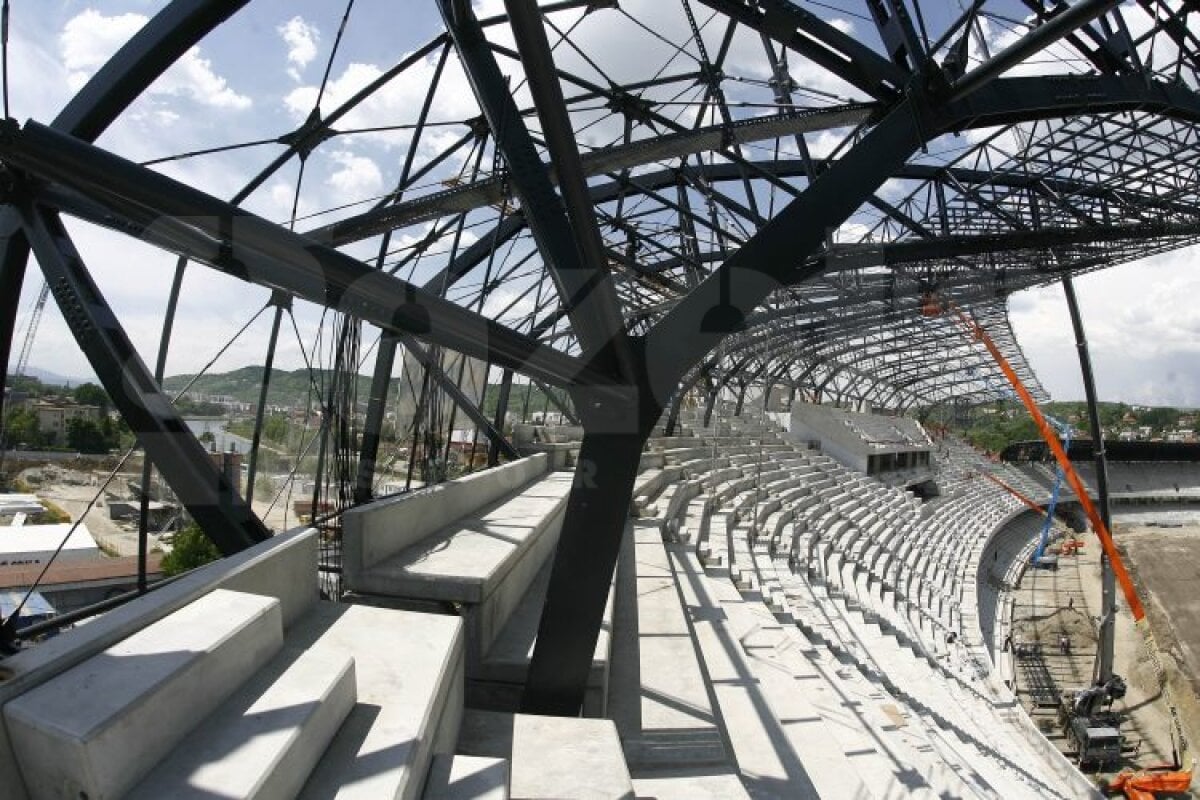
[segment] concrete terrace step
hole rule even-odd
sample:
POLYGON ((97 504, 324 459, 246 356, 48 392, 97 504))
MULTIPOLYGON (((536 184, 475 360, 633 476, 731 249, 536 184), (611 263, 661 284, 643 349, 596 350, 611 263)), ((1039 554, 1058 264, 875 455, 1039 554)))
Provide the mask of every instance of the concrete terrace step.
POLYGON ((34 798, 83 797, 99 800, 119 797, 146 775, 200 721, 279 651, 284 636, 278 599, 217 589, 5 705, 4 716, 30 793, 34 798))
POLYGON ((374 800, 378 798, 417 798, 434 753, 452 753, 462 715, 464 658, 463 623, 456 617, 322 602, 289 632, 287 646, 345 653, 355 659, 359 699, 300 793, 300 800, 374 800))
POLYGON ((740 777, 754 797, 783 797, 816 798, 825 795, 833 797, 835 788, 850 789, 850 796, 854 796, 855 782, 846 780, 849 771, 841 770, 841 780, 835 783, 831 771, 829 783, 823 787, 817 783, 824 753, 818 755, 811 766, 789 743, 783 725, 765 697, 759 682, 752 674, 737 639, 742 630, 732 630, 722 607, 719 594, 720 581, 708 579, 690 552, 678 546, 668 546, 668 552, 684 601, 693 611, 693 629, 727 737, 733 748, 740 777))
POLYGON ((302 651, 286 650, 216 711, 142 781, 126 798, 130 800, 206 800, 213 797, 250 800, 295 797, 355 703, 357 691, 353 656, 325 648, 315 648, 302 651))
MULTIPOLYGON (((500 711, 514 711, 518 708, 526 680, 552 566, 548 559, 480 662, 469 672, 467 686, 467 704, 472 707, 500 711)), ((612 644, 614 593, 610 590, 595 648, 584 700, 583 712, 586 717, 606 717, 612 644)))
POLYGON ((574 475, 570 472, 551 473, 511 495, 459 520, 390 557, 364 569, 350 588, 362 595, 427 602, 438 601, 462 604, 467 625, 468 660, 473 666, 485 654, 555 546, 574 475))
POLYGON ((480 603, 514 564, 514 559, 535 542, 541 532, 561 516, 573 478, 571 472, 550 473, 517 493, 484 507, 479 513, 457 520, 442 530, 395 555, 365 569, 353 589, 368 594, 472 603, 480 603))
POLYGON ((509 800, 509 765, 506 759, 461 755, 439 755, 433 759, 422 800, 509 800))
POLYGON ((655 800, 750 800, 750 796, 737 776, 733 774, 685 774, 656 775, 644 777, 634 777, 633 784, 639 798, 655 798, 655 800))
POLYGON ((505 759, 510 763, 510 796, 516 800, 532 800, 536 798, 615 798, 634 800, 634 789, 622 752, 616 728, 611 720, 526 715, 471 710, 465 715, 458 745, 459 754, 505 759))
POLYGON ((705 681, 663 542, 657 528, 643 523, 634 523, 622 554, 618 584, 620 630, 614 656, 612 715, 620 733, 627 762, 634 770, 650 768, 678 768, 729 763, 719 728, 712 710, 705 681))
MULTIPOLYGON (((890 744, 885 741, 887 737, 879 739, 878 745, 899 760, 914 765, 948 796, 969 796, 982 788, 987 796, 986 785, 974 785, 962 760, 934 741, 941 736, 930 728, 912 727, 905 736, 890 744), (938 749, 938 757, 929 757, 930 749, 938 749)), ((848 650, 867 682, 863 684, 867 693, 878 699, 878 690, 870 686, 868 682, 883 679, 885 683, 893 677, 892 672, 897 666, 896 661, 888 660, 886 670, 874 665, 873 661, 898 645, 881 634, 874 626, 861 622, 855 623, 857 616, 852 613, 837 638, 843 648, 847 637, 857 644, 848 650), (858 659, 869 659, 858 665, 858 659)), ((779 638, 770 633, 770 626, 764 625, 761 629, 761 636, 767 638, 758 646, 770 659, 785 658, 771 649, 781 647, 779 638)), ((901 702, 889 705, 893 717, 900 714, 901 702)), ((792 670, 805 669, 804 662, 796 662, 792 659, 792 670)), ((753 640, 743 638, 743 645, 748 648, 752 646, 753 640)))

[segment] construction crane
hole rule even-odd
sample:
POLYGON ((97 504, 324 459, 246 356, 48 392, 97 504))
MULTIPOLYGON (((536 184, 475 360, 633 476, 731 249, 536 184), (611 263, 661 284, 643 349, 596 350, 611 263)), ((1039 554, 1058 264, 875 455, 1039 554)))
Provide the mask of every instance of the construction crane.
POLYGON ((24 375, 27 368, 30 354, 42 313, 47 301, 49 290, 48 284, 43 282, 40 289, 30 318, 26 326, 22 346, 13 374, 18 375, 24 375))
MULTIPOLYGON (((1135 585, 1104 521, 1092 502, 1089 494, 1050 424, 1008 361, 981 325, 950 301, 941 306, 956 317, 972 340, 982 343, 1025 406, 1079 501, 1100 543, 1142 638, 1143 650, 1152 668, 1171 722, 1173 760, 1171 764, 1125 775, 1108 788, 1126 791, 1127 798, 1148 800, 1157 792, 1189 787, 1193 776, 1194 763, 1186 770, 1181 767, 1188 745, 1160 652, 1135 585)), ((1072 706, 1065 715, 1070 723, 1068 730, 1076 732, 1079 761, 1105 761, 1111 758, 1113 748, 1120 752, 1120 733, 1105 727, 1096 727, 1097 723, 1120 722, 1114 715, 1096 714, 1096 709, 1124 696, 1125 684, 1117 675, 1104 683, 1068 694, 1062 699, 1072 701, 1072 706)))
MULTIPOLYGON (((1064 477, 1064 471, 1061 466, 1057 466, 1051 493, 1045 512, 1046 516, 1041 532, 1040 540, 1038 546, 1031 557, 1030 563, 1037 568, 1052 569, 1057 567, 1057 556, 1046 554, 1050 539, 1050 532, 1053 525, 1054 515, 1064 477)), ((1056 430, 1058 434, 1062 439, 1064 450, 1069 452, 1072 430, 1070 425, 1062 422, 1047 414, 1046 419, 1056 430)))

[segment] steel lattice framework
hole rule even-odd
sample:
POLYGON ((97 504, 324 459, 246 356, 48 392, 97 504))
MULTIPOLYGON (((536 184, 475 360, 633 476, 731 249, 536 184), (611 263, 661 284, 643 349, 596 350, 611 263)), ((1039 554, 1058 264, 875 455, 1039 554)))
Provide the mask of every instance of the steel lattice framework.
POLYGON ((1008 325, 1006 299, 1013 292, 1192 244, 1199 237, 1200 5, 1193 0, 973 1, 953 10, 918 0, 667 0, 637 7, 619 2, 505 0, 505 14, 481 18, 465 0, 434 0, 445 28, 334 107, 316 106, 300 128, 283 133, 234 197, 220 198, 92 144, 168 66, 215 28, 239 23, 237 0, 174 0, 119 51, 51 123, 8 121, 0 134, 7 189, 0 254, 0 359, 7 361, 27 257, 31 248, 60 308, 102 381, 156 465, 215 542, 231 553, 267 536, 262 524, 212 467, 124 333, 59 218, 68 214, 143 240, 194 262, 270 289, 276 309, 269 364, 283 309, 296 297, 382 331, 358 456, 355 501, 369 501, 389 378, 401 351, 418 359, 426 375, 491 442, 492 460, 513 453, 502 432, 514 377, 565 390, 564 408, 583 425, 581 476, 569 502, 524 703, 528 710, 572 713, 579 705, 641 451, 656 423, 688 393, 789 387, 803 394, 905 410, 947 401, 996 399, 1001 381, 987 353, 944 316, 925 315, 932 297, 968 309, 985 325, 1036 395, 1044 396, 1008 325), (319 157, 341 137, 356 135, 354 112, 400 83, 424 100, 397 111, 399 178, 386 194, 322 212, 311 223, 278 224, 250 213, 247 201, 286 165, 319 157), (502 376, 498 414, 487 419, 445 353, 469 355, 502 376), (452 92, 473 111, 452 117, 439 110, 452 92))

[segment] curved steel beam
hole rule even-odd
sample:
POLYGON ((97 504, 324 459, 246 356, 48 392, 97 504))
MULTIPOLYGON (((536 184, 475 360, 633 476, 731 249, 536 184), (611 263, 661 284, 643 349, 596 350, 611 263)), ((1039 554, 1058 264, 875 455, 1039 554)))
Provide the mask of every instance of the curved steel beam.
POLYGON ((357 316, 387 330, 408 333, 472 356, 517 369, 558 386, 586 380, 601 385, 613 384, 614 376, 589 365, 398 278, 373 269, 338 250, 323 246, 180 182, 30 121, 20 131, 11 123, 0 133, 0 153, 8 163, 50 180, 80 190, 105 205, 108 198, 115 197, 122 213, 149 208, 141 222, 148 227, 154 222, 178 237, 175 251, 234 276, 357 316))
MULTIPOLYGON (((93 141, 168 68, 209 32, 245 5, 248 0, 176 0, 154 16, 95 73, 51 123, 54 128, 85 141, 93 141)), ((3 414, 3 398, 13 333, 29 249, 19 216, 10 208, 0 211, 0 366, 0 410, 3 414)))

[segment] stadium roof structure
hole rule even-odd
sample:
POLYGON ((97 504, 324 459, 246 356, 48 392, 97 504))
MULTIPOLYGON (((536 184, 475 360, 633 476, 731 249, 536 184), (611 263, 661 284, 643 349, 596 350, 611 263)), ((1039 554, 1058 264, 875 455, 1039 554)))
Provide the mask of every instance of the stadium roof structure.
MULTIPOLYGON (((711 0, 504 2, 501 15, 481 14, 465 0, 436 0, 444 27, 340 98, 318 92, 303 125, 254 144, 261 164, 232 196, 220 196, 94 143, 173 62, 212 32, 241 24, 237 0, 174 0, 132 37, 53 120, 7 121, 0 135, 7 185, 0 273, 0 358, 7 360, 27 254, 31 249, 61 310, 116 405, 205 531, 228 553, 268 535, 185 428, 96 285, 60 217, 80 218, 158 246, 192 261, 266 288, 277 311, 266 362, 293 297, 340 312, 341 373, 357 373, 359 322, 382 330, 360 450, 334 422, 326 426, 339 483, 368 499, 397 349, 424 366, 423 378, 491 439, 492 459, 510 452, 502 416, 514 375, 563 390, 585 431, 580 458, 599 479, 579 484, 569 506, 531 679, 550 708, 576 687, 603 605, 620 532, 640 447, 663 413, 692 386, 793 386, 803 393, 905 410, 960 398, 980 402, 1005 394, 992 357, 940 309, 951 302, 981 321, 1037 397, 1045 397, 1007 322, 1006 299, 1013 292, 1194 243, 1197 237, 1200 7, 1192 0, 973 1, 957 7, 915 0, 711 0), (250 210, 279 170, 329 157, 339 142, 382 136, 397 167, 391 190, 331 207, 305 195, 314 212, 298 220, 299 187, 288 220, 271 221, 250 210), (504 375, 500 415, 488 419, 457 368, 445 367, 444 353, 461 353, 504 375)), ((348 3, 344 29, 396 7, 348 3)), ((217 159, 251 145, 215 142, 204 154, 217 159)), ((327 390, 322 408, 334 415, 336 385, 327 390)), ((167 343, 175 299, 164 311, 167 343)))

